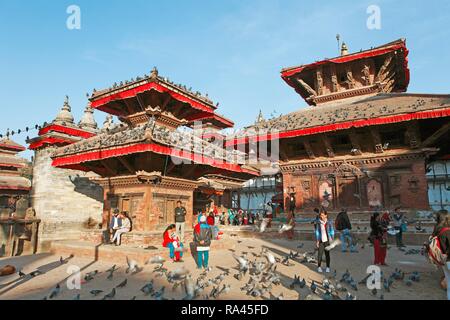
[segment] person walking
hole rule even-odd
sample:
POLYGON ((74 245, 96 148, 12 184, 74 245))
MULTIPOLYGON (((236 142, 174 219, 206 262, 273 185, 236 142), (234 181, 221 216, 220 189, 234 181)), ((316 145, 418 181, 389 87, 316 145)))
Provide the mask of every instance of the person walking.
POLYGON ((331 244, 329 243, 333 242, 335 232, 334 230, 333 223, 328 219, 328 215, 326 211, 322 210, 319 215, 319 219, 315 225, 315 229, 316 245, 318 249, 318 272, 321 273, 323 272, 322 268, 322 264, 323 256, 325 253, 326 263, 326 268, 325 272, 328 273, 330 272, 330 265, 331 261, 330 252, 324 249, 331 244))
POLYGON ((386 224, 378 212, 376 212, 372 215, 370 223, 371 231, 369 239, 373 245, 374 249, 374 265, 386 265, 385 261, 387 253, 387 239, 386 224))
POLYGON ((399 207, 395 209, 392 219, 394 228, 396 231, 396 244, 398 248, 404 247, 403 240, 402 242, 403 229, 405 225, 405 223, 404 214, 401 212, 399 207))
POLYGON ((273 217, 273 210, 272 206, 270 202, 268 202, 265 207, 265 217, 268 219, 267 228, 270 228, 271 226, 272 221, 273 217))
POLYGON ((200 222, 194 229, 194 243, 196 248, 197 254, 197 265, 198 269, 208 269, 209 259, 209 254, 211 242, 212 232, 210 227, 207 223, 207 220, 205 216, 200 217, 200 222))
POLYGON ((291 194, 290 198, 289 199, 289 212, 295 220, 296 201, 296 199, 294 194, 291 194))
POLYGON ((347 213, 347 209, 343 208, 339 214, 337 215, 335 223, 336 230, 340 232, 341 248, 342 252, 347 252, 347 241, 348 241, 350 248, 350 252, 356 252, 356 250, 353 244, 353 240, 351 234, 352 226, 349 218, 347 213))
POLYGON ((186 216, 187 213, 185 207, 182 206, 182 202, 181 201, 177 201, 177 206, 175 209, 175 218, 176 232, 178 236, 182 243, 184 243, 185 226, 186 216))
POLYGON ((439 241, 440 246, 442 253, 446 255, 447 257, 446 263, 441 267, 444 273, 447 291, 447 300, 450 300, 450 214, 445 210, 441 210, 438 215, 437 222, 436 226, 433 232, 433 236, 437 236, 439 241))

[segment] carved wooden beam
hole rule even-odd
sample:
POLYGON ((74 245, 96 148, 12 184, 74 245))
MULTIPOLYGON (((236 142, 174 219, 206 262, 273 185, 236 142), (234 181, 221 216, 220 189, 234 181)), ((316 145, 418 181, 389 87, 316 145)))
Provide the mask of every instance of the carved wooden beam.
POLYGON ((313 151, 311 144, 308 140, 306 140, 302 143, 304 144, 305 150, 307 153, 309 158, 311 159, 315 159, 316 157, 313 151))
POLYGON ((375 152, 378 153, 383 153, 384 151, 382 142, 380 134, 378 128, 372 127, 370 128, 370 132, 375 148, 375 152))
POLYGON ((129 99, 125 99, 121 101, 125 102, 124 103, 127 110, 129 114, 134 114, 135 112, 134 108, 133 107, 130 103, 129 99))
POLYGON ((318 96, 323 95, 323 75, 322 68, 318 68, 315 73, 315 86, 317 94, 318 96))
POLYGON ((186 178, 187 178, 191 177, 197 168, 198 166, 196 164, 192 164, 191 166, 192 167, 186 170, 183 170, 184 172, 183 176, 186 178))
POLYGON ((392 71, 393 67, 392 60, 393 62, 393 56, 391 53, 385 60, 378 73, 376 77, 376 82, 383 82, 388 76, 391 71, 392 71))
POLYGON ((100 162, 105 168, 108 173, 113 176, 116 176, 117 174, 116 170, 115 170, 108 164, 106 160, 101 160, 100 162))
POLYGON ((346 76, 347 80, 348 88, 351 89, 355 88, 355 81, 354 79, 352 70, 350 66, 348 66, 346 70, 346 76))
POLYGON ((338 92, 340 88, 339 86, 339 82, 337 74, 335 65, 333 64, 330 65, 331 78, 332 88, 332 92, 338 92))
POLYGON ((426 139, 421 145, 421 147, 428 147, 433 144, 443 136, 448 133, 448 132, 450 129, 450 122, 449 122, 445 124, 433 134, 426 139))
POLYGON ((144 102, 140 94, 137 94, 136 97, 139 105, 141 109, 141 111, 145 111, 146 107, 144 102))
POLYGON ((318 95, 316 91, 313 89, 305 82, 301 79, 297 78, 297 82, 305 89, 310 96, 315 97, 318 95))
POLYGON ((405 137, 411 148, 415 149, 420 147, 421 143, 421 137, 419 127, 419 125, 417 121, 411 121, 411 123, 409 124, 405 133, 405 137))
POLYGON ((354 150, 353 154, 357 155, 361 155, 362 154, 362 150, 358 136, 355 131, 354 129, 353 129, 349 131, 349 138, 351 142, 352 146, 354 150))
POLYGON ((119 157, 117 158, 122 165, 132 174, 135 174, 136 172, 135 168, 134 168, 126 158, 122 157, 119 157))
POLYGON ((335 154, 330 141, 326 135, 321 135, 321 140, 323 143, 325 147, 327 155, 332 158, 335 157, 335 154))
POLYGON ((165 111, 165 110, 167 106, 171 100, 172 99, 170 95, 168 93, 166 97, 166 98, 163 99, 161 106, 161 110, 165 111))
POLYGON ((173 170, 176 166, 176 164, 172 161, 171 161, 166 170, 166 175, 169 175, 173 170))

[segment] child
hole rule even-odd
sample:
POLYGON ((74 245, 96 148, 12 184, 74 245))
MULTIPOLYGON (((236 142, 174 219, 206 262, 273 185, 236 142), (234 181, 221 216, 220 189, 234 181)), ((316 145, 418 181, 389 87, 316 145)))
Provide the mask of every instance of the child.
POLYGON ((164 233, 163 237, 164 239, 163 246, 169 248, 170 252, 170 258, 173 259, 173 262, 182 262, 181 257, 182 259, 183 253, 183 245, 179 239, 176 233, 176 226, 173 224, 168 227, 164 233))
POLYGON ((205 216, 202 216, 198 225, 194 229, 194 243, 196 247, 197 255, 197 263, 198 269, 205 268, 203 269, 208 269, 209 255, 211 240, 212 234, 211 227, 207 224, 207 220, 205 216))

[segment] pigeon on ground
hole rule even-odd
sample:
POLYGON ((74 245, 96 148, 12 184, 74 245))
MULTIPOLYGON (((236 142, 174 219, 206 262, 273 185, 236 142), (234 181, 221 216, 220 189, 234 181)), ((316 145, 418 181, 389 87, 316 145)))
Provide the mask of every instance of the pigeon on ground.
POLYGON ((349 292, 348 291, 345 299, 345 300, 349 301, 356 300, 356 297, 354 296, 349 292))
POLYGON ((34 271, 29 274, 31 277, 35 277, 39 275, 41 275, 44 273, 39 270, 36 270, 34 271))
POLYGON ((51 292, 49 296, 50 299, 53 299, 54 298, 60 293, 61 289, 59 284, 56 285, 56 286, 51 292))
POLYGON ((248 271, 249 267, 249 261, 246 259, 242 257, 238 256, 234 254, 233 253, 233 257, 239 264, 239 270, 245 274, 248 271))
POLYGON ((324 293, 322 298, 324 299, 322 300, 326 300, 328 301, 333 300, 333 296, 331 292, 328 290, 327 289, 325 293, 324 293))
POLYGON ((116 286, 116 288, 124 288, 127 284, 127 279, 125 279, 125 280, 116 286))
POLYGON ((167 261, 164 258, 160 256, 158 256, 150 258, 146 263, 145 261, 145 265, 150 264, 163 264, 167 261))
POLYGON ((317 286, 314 280, 313 279, 310 287, 312 293, 316 293, 317 287, 317 286))
POLYGON ((128 258, 128 256, 126 257, 128 268, 126 269, 126 273, 136 273, 140 271, 140 269, 138 265, 137 261, 133 260, 128 258))
POLYGON ((289 289, 294 289, 296 285, 300 286, 300 277, 296 275, 294 275, 294 279, 292 283, 291 283, 289 287, 291 288, 289 289))
POLYGON ((144 293, 144 295, 148 296, 149 295, 154 292, 153 287, 153 279, 152 281, 141 288, 140 291, 144 293))
POLYGON ((114 265, 109 269, 105 271, 108 272, 112 273, 116 271, 117 269, 116 265, 114 265))
POLYGON ((103 290, 91 290, 90 292, 93 296, 97 296, 102 293, 103 293, 103 290))
POLYGON ((112 299, 115 297, 116 293, 116 289, 114 287, 111 292, 103 297, 103 300, 112 299))

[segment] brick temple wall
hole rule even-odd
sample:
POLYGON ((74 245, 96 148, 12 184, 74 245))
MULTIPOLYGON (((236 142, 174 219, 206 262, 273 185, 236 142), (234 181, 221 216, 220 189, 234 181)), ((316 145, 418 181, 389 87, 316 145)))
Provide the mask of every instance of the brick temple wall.
POLYGON ((84 172, 56 168, 52 167, 50 155, 54 148, 50 147, 48 148, 36 151, 33 166, 33 179, 31 197, 32 205, 36 211, 36 214, 42 221, 39 227, 39 247, 42 251, 48 249, 50 242, 54 240, 64 240, 79 239, 84 224, 90 217, 101 224, 101 218, 103 207, 103 192, 101 187, 89 181, 84 172))
POLYGON ((110 218, 112 212, 116 208, 130 213, 133 224, 133 232, 151 231, 164 229, 170 224, 174 223, 176 201, 181 200, 183 206, 187 209, 186 224, 186 229, 192 225, 193 209, 193 190, 189 190, 172 188, 143 184, 144 185, 113 186, 112 189, 105 190, 105 198, 110 200, 105 201, 105 205, 103 213, 103 219, 104 225, 110 218), (128 201, 128 204, 123 203, 128 201))
POLYGON ((320 206, 323 200, 323 195, 325 188, 331 194, 329 211, 337 211, 344 207, 354 211, 362 209, 367 210, 372 208, 369 189, 374 185, 379 188, 379 199, 382 206, 389 208, 400 206, 406 209, 417 210, 430 210, 424 157, 410 157, 412 158, 393 161, 378 162, 365 166, 363 170, 368 170, 371 175, 358 178, 349 176, 345 177, 337 177, 336 182, 326 177, 334 173, 335 167, 311 169, 304 172, 300 170, 292 172, 283 172, 283 183, 285 206, 289 203, 288 198, 293 189, 296 197, 296 207, 298 211, 307 210, 320 206), (329 182, 329 188, 325 185, 329 182))

